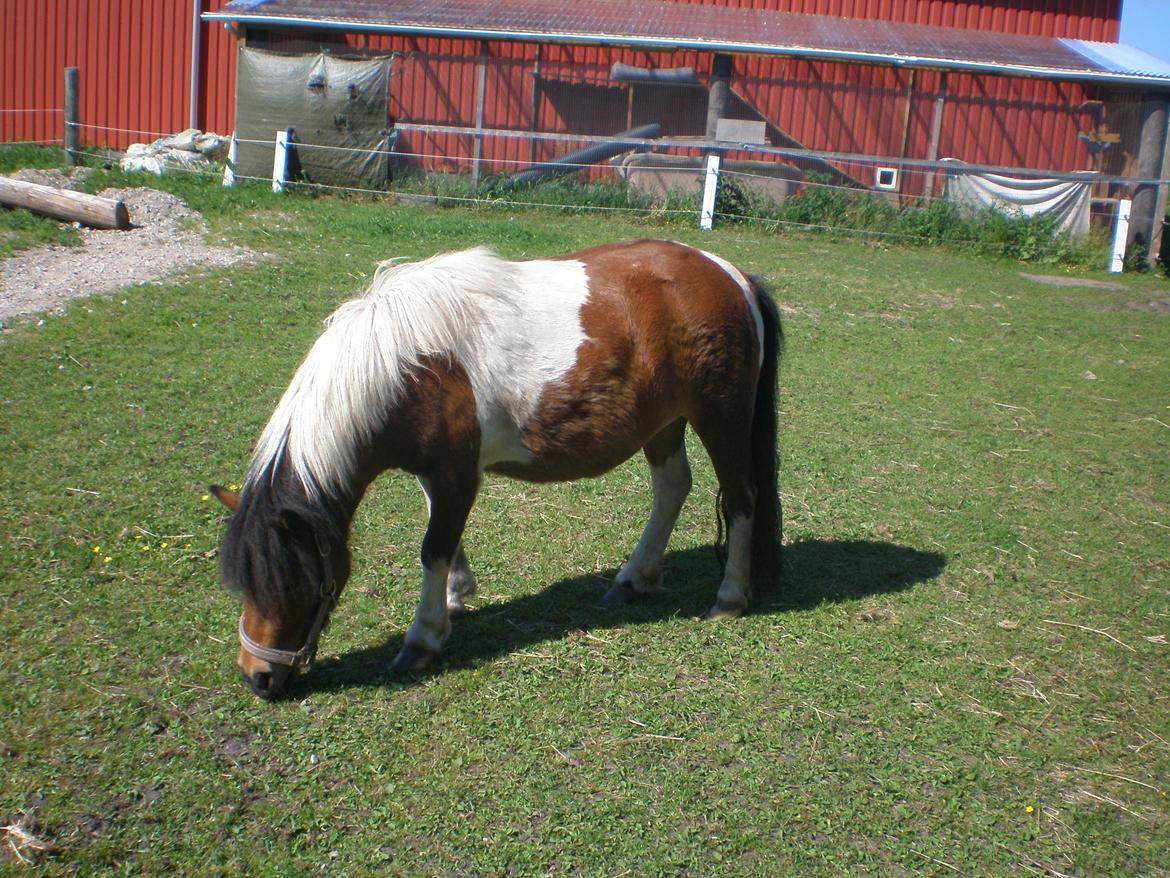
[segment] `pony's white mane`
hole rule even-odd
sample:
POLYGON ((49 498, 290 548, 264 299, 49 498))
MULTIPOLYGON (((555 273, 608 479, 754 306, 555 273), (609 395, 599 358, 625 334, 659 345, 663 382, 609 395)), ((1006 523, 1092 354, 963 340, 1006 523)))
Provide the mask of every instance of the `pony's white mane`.
POLYGON ((299 368, 260 437, 247 479, 248 485, 269 474, 283 461, 312 498, 323 494, 335 497, 354 475, 358 448, 383 428, 385 416, 425 357, 459 358, 461 352, 478 350, 502 304, 509 311, 517 307, 509 297, 515 286, 515 266, 483 247, 435 256, 419 263, 382 262, 365 294, 338 307, 299 368))

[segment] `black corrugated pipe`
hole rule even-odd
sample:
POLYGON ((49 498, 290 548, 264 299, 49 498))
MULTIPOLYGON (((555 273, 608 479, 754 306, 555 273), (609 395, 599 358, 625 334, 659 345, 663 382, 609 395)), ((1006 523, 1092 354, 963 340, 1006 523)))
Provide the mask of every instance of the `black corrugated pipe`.
POLYGON ((545 178, 574 172, 584 165, 594 164, 630 151, 644 151, 647 147, 639 143, 630 143, 622 138, 651 139, 661 135, 661 125, 657 123, 649 123, 616 134, 612 141, 594 144, 583 149, 559 156, 547 162, 538 163, 528 169, 510 176, 502 182, 501 188, 505 190, 534 183, 545 178))
POLYGON ((611 69, 611 79, 622 82, 639 83, 678 84, 698 84, 698 78, 694 68, 688 67, 661 69, 654 69, 634 67, 620 62, 615 62, 611 69))

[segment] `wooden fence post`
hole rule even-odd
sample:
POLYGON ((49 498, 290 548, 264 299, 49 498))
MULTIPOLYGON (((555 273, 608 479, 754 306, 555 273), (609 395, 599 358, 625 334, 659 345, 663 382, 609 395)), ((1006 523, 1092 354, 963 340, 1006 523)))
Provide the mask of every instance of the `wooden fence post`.
POLYGON ((72 166, 80 164, 79 147, 79 71, 77 67, 67 67, 65 71, 64 141, 66 163, 72 166))
POLYGON ((715 211, 715 207, 719 181, 720 157, 718 153, 710 153, 707 157, 705 178, 700 217, 700 229, 707 231, 712 230, 715 211))
POLYGON ((1131 203, 1130 199, 1122 199, 1118 201, 1109 271, 1113 273, 1121 273, 1124 269, 1124 259, 1126 251, 1130 223, 1131 203))

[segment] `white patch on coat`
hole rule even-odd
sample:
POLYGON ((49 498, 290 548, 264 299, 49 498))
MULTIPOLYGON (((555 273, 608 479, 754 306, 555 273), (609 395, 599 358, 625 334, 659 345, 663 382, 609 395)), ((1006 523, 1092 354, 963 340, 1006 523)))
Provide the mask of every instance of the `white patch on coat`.
POLYGON ((698 250, 704 256, 714 262, 728 274, 737 284, 743 292, 753 319, 760 350, 759 361, 762 366, 764 353, 764 327, 763 320, 752 285, 746 276, 734 265, 721 257, 706 251, 698 250))
POLYGON ((526 460, 531 455, 521 442, 521 428, 534 412, 544 386, 564 376, 575 363, 577 350, 585 338, 579 312, 589 294, 585 265, 576 261, 507 262, 483 247, 408 264, 382 263, 365 295, 338 308, 293 378, 261 436, 248 475, 249 485, 284 459, 310 496, 338 493, 354 476, 358 447, 381 430, 388 412, 425 358, 445 358, 462 365, 471 380, 482 437, 481 466, 505 460, 526 460))

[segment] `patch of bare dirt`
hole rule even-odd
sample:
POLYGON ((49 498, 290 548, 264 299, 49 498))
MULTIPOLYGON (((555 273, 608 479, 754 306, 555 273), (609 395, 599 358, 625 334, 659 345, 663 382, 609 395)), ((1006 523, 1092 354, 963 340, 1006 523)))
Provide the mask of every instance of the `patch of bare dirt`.
MULTIPOLYGON (((124 231, 81 228, 82 246, 76 247, 49 246, 21 252, 0 263, 0 326, 17 316, 41 313, 63 313, 71 300, 141 283, 155 281, 186 269, 227 266, 254 258, 256 253, 241 247, 208 244, 205 226, 199 214, 172 194, 149 188, 104 190, 100 196, 124 200, 134 228, 124 231)), ((70 189, 80 183, 80 177, 56 171, 23 171, 13 176, 26 181, 70 189)))
POLYGON ((1037 275, 1020 272, 1020 276, 1028 280, 1045 285, 1060 287, 1075 287, 1111 290, 1122 290, 1126 287, 1118 282, 1066 276, 1037 275))

